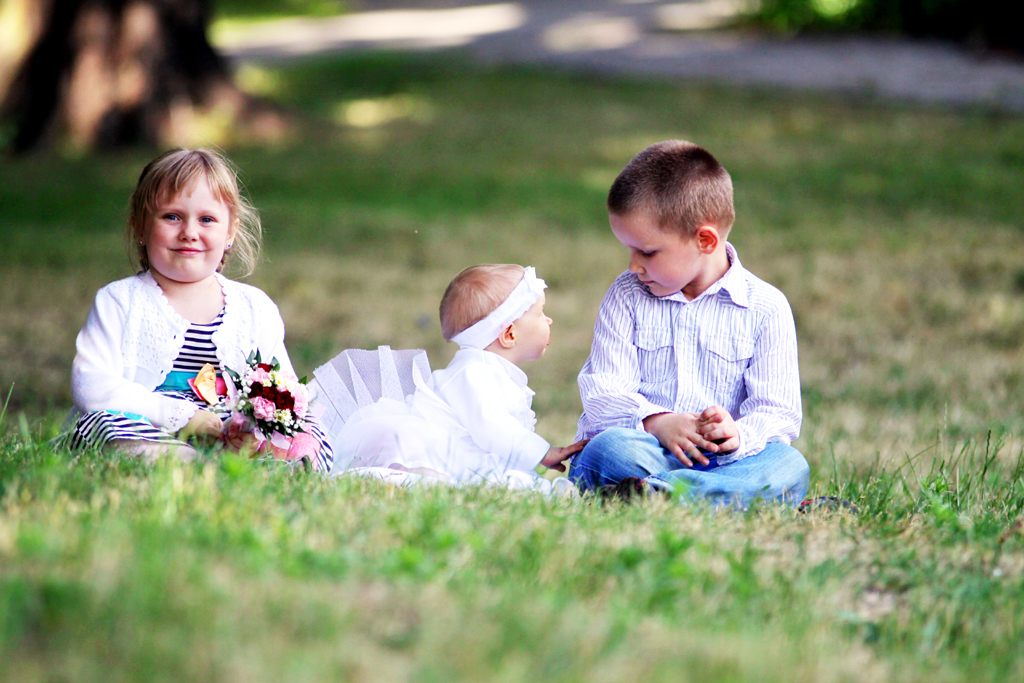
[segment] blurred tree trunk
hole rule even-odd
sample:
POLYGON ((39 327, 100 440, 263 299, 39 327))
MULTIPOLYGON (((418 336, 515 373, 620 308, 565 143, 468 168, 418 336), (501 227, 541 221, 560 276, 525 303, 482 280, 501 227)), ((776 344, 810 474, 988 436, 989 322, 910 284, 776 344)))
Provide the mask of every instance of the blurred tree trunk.
POLYGON ((246 95, 233 85, 226 62, 211 46, 206 35, 209 19, 209 0, 7 0, 7 18, 21 16, 22 54, 14 54, 7 78, 0 72, 0 97, 4 118, 13 126, 12 151, 26 152, 58 136, 77 149, 107 148, 135 144, 188 144, 198 142, 229 143, 247 139, 277 139, 286 132, 287 124, 280 114, 246 95))

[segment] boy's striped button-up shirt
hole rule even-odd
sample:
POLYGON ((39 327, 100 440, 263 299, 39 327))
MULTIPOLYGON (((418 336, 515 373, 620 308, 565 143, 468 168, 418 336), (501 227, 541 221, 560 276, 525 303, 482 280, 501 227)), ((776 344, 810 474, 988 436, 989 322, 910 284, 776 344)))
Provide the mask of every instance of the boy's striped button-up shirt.
POLYGON ((663 412, 701 412, 713 404, 726 408, 737 423, 741 444, 736 452, 719 457, 722 465, 758 453, 771 441, 789 443, 798 437, 802 418, 796 332, 791 309, 783 293, 744 269, 732 244, 726 245, 731 266, 724 276, 691 302, 681 292, 661 298, 653 296, 634 274, 627 272, 619 276, 606 294, 598 314, 591 353, 578 378, 584 412, 579 421, 576 440, 590 438, 611 427, 643 429, 643 418, 663 412))

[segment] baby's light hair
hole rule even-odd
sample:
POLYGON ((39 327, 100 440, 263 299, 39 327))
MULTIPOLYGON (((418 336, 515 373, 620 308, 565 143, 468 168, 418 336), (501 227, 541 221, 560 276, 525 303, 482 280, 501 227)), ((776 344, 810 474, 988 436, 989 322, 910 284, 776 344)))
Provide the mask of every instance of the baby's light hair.
POLYGON ((468 267, 461 271, 449 284, 440 302, 440 319, 444 338, 449 341, 456 335, 483 319, 505 301, 523 278, 525 271, 523 266, 512 264, 482 264, 468 267))
POLYGON ((237 229, 231 247, 225 251, 222 267, 230 260, 238 262, 242 276, 250 275, 258 262, 262 243, 262 230, 259 215, 240 191, 237 170, 221 153, 205 148, 190 149, 180 148, 168 151, 153 160, 143 169, 130 201, 126 232, 126 244, 133 266, 143 271, 151 267, 145 247, 142 242, 147 223, 162 202, 179 194, 201 179, 207 182, 214 197, 228 208, 233 223, 237 229))
POLYGON ((697 145, 683 140, 669 140, 649 146, 636 155, 619 174, 609 191, 607 206, 610 213, 621 216, 636 212, 645 212, 653 218, 661 230, 691 236, 703 225, 713 225, 724 236, 728 234, 735 218, 732 181, 727 171, 710 153, 697 145))

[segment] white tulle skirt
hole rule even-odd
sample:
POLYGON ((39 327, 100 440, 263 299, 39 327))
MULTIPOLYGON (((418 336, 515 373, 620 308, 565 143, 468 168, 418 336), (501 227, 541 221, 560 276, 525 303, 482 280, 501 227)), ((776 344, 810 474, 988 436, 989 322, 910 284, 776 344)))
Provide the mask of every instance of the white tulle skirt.
POLYGON ((576 489, 568 479, 560 478, 550 481, 532 472, 504 469, 495 457, 479 448, 468 436, 454 411, 433 391, 428 358, 424 350, 394 350, 382 345, 375 352, 350 348, 316 370, 311 384, 316 392, 317 419, 334 447, 333 476, 367 476, 398 485, 447 484, 487 484, 551 494, 574 494, 576 489))

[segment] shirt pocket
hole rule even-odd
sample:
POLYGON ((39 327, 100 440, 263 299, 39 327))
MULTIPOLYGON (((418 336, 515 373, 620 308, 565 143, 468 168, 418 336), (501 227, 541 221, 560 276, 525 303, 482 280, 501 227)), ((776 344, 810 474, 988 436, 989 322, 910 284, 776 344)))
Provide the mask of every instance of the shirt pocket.
POLYGON ((634 342, 637 349, 640 381, 645 384, 659 384, 675 379, 677 373, 672 329, 664 326, 638 326, 635 331, 634 342))
POLYGON ((720 336, 707 336, 700 339, 702 355, 700 362, 703 372, 701 373, 710 384, 708 388, 717 394, 734 393, 754 355, 754 340, 744 337, 720 336))

